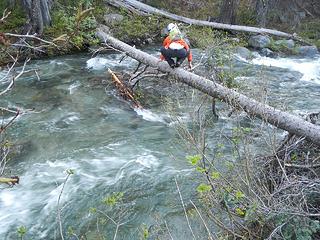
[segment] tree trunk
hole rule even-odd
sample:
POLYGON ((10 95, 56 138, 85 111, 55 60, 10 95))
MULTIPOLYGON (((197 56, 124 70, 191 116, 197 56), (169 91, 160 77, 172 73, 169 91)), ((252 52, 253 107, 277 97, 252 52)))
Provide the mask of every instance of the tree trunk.
POLYGON ((267 0, 256 0, 256 4, 255 8, 256 14, 256 20, 259 26, 261 27, 265 27, 267 23, 267 16, 269 9, 269 1, 267 0))
POLYGON ((182 82, 207 94, 215 98, 217 98, 231 105, 236 108, 239 108, 246 112, 249 116, 257 117, 279 128, 287 131, 298 136, 302 136, 315 143, 320 146, 320 126, 308 122, 294 115, 278 110, 273 107, 263 104, 231 89, 229 89, 215 82, 209 80, 205 78, 189 72, 181 68, 171 69, 166 62, 160 62, 159 59, 144 52, 128 45, 118 40, 98 29, 97 35, 100 39, 116 49, 126 52, 127 55, 147 65, 157 68, 162 72, 169 73, 174 77, 182 82))
POLYGON ((236 12, 239 5, 239 0, 224 0, 224 1, 220 9, 220 15, 218 19, 219 22, 229 24, 235 24, 236 22, 236 16, 237 12, 236 12))
POLYGON ((27 30, 31 30, 31 33, 36 33, 40 35, 42 35, 44 27, 45 26, 51 25, 51 21, 50 10, 54 0, 22 0, 22 4, 24 8, 27 13, 28 19, 28 21, 31 27, 32 28, 27 30))
POLYGON ((166 17, 171 19, 189 24, 197 25, 202 26, 208 26, 217 29, 237 31, 244 32, 256 33, 261 34, 269 34, 274 35, 279 37, 290 38, 299 40, 294 35, 279 31, 270 29, 253 27, 236 25, 225 24, 221 23, 204 21, 200 20, 192 19, 174 14, 155 8, 135 0, 105 0, 106 3, 119 8, 124 8, 130 11, 137 12, 140 14, 148 15, 149 14, 162 15, 166 17))

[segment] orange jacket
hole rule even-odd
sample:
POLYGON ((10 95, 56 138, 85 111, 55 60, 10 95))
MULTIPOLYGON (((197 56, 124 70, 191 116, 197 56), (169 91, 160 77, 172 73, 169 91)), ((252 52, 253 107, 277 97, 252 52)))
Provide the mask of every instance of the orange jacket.
MULTIPOLYGON (((182 39, 176 40, 171 40, 171 39, 168 35, 164 40, 162 44, 166 49, 168 49, 170 44, 173 42, 179 43, 180 44, 189 52, 188 57, 188 61, 191 62, 192 60, 192 54, 190 48, 186 42, 182 39)), ((160 58, 162 60, 164 60, 164 58, 161 53, 160 58)))

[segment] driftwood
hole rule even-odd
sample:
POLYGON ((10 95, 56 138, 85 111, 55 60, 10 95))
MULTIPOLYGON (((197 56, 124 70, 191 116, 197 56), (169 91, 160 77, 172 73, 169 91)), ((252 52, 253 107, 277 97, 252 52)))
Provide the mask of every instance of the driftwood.
POLYGON ((3 177, 0 177, 0 183, 5 183, 11 185, 19 184, 19 178, 18 176, 14 176, 14 177, 7 178, 3 177))
POLYGON ((278 128, 282 129, 298 136, 304 137, 314 143, 320 146, 320 126, 308 122, 299 117, 286 112, 281 111, 275 108, 259 102, 236 91, 223 86, 215 82, 187 71, 181 68, 171 69, 167 63, 159 60, 159 59, 120 41, 105 33, 98 29, 97 35, 105 42, 114 48, 124 52, 129 56, 145 64, 156 68, 160 71, 169 74, 180 81, 213 97, 219 99, 236 108, 241 109, 251 116, 260 118, 278 128))
POLYGON ((283 32, 276 30, 271 29, 254 27, 237 25, 225 24, 216 22, 212 22, 194 19, 189 18, 170 13, 166 11, 158 9, 135 0, 105 0, 106 3, 119 8, 124 8, 129 10, 129 11, 137 13, 141 15, 150 15, 154 14, 157 15, 161 15, 179 22, 183 22, 188 24, 202 26, 206 26, 211 27, 216 29, 236 31, 242 32, 246 32, 260 34, 268 34, 276 36, 285 38, 289 38, 301 41, 296 35, 283 32))
POLYGON ((132 91, 132 90, 123 83, 112 70, 108 69, 108 73, 111 75, 113 83, 114 83, 120 95, 126 100, 132 103, 133 107, 136 108, 142 108, 141 104, 136 100, 132 91))

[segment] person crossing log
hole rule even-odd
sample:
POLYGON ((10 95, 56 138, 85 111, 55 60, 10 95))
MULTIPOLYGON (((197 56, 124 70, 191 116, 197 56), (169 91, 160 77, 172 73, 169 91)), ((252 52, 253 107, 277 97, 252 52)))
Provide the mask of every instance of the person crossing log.
POLYGON ((251 116, 260 118, 278 128, 282 129, 298 136, 304 137, 308 140, 320 146, 320 126, 306 121, 299 117, 286 112, 281 111, 275 108, 259 102, 236 91, 223 86, 215 82, 187 71, 181 68, 172 69, 166 62, 162 62, 157 58, 133 47, 115 38, 99 29, 98 28, 97 36, 104 42, 114 48, 124 52, 129 56, 145 64, 156 68, 160 71, 169 74, 180 81, 208 95, 221 100, 236 108, 241 109, 251 116))

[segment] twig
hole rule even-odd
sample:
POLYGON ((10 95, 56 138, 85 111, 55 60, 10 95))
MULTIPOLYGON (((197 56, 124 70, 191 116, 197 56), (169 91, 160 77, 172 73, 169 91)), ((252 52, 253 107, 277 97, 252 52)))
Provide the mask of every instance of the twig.
POLYGON ((61 239, 64 240, 62 224, 61 217, 61 210, 59 204, 60 206, 60 200, 65 187, 66 183, 68 179, 72 173, 72 171, 70 170, 67 171, 67 176, 64 182, 58 198, 58 205, 57 203, 58 214, 57 212, 58 217, 59 227, 61 239))
POLYGON ((173 240, 173 238, 171 234, 166 221, 164 221, 166 228, 171 239, 172 240, 173 240))
POLYGON ((3 13, 1 20, 0 18, 0 23, 4 23, 6 18, 11 14, 11 11, 8 11, 8 13, 6 8, 3 13))
POLYGON ((98 212, 105 216, 116 225, 116 229, 114 235, 113 240, 116 240, 119 228, 121 226, 125 224, 125 222, 121 223, 116 222, 116 221, 107 214, 104 212, 98 209, 97 212, 98 212))
POLYGON ((195 204, 194 204, 192 200, 190 200, 190 202, 193 206, 197 212, 203 223, 207 231, 209 236, 208 236, 210 240, 213 240, 213 238, 209 229, 202 216, 195 204))
MULTIPOLYGON (((10 90, 14 83, 14 81, 18 79, 25 71, 26 64, 30 61, 30 58, 28 58, 24 63, 24 64, 21 71, 20 71, 18 75, 13 77, 12 80, 5 90, 4 89, 1 93, 0 91, 0 96, 4 94, 10 90)), ((13 68, 8 69, 11 71, 12 69, 13 68)))
POLYGON ((58 47, 55 43, 45 40, 36 36, 36 34, 32 35, 27 34, 25 35, 17 34, 7 33, 3 33, 7 36, 21 38, 27 38, 34 39, 47 44, 52 45, 56 47, 58 47))
POLYGON ((187 215, 187 214, 184 202, 180 191, 176 177, 174 178, 175 180, 176 186, 178 191, 181 203, 182 204, 185 215, 187 222, 189 228, 193 237, 193 239, 197 239, 196 238, 191 227, 188 216, 187 215))
POLYGON ((272 237, 279 231, 277 230, 281 230, 282 227, 288 223, 286 222, 284 223, 279 226, 275 228, 266 240, 272 240, 272 237))
POLYGON ((316 164, 304 165, 293 164, 285 163, 286 168, 287 167, 300 168, 302 168, 307 169, 320 167, 320 164, 316 164))

